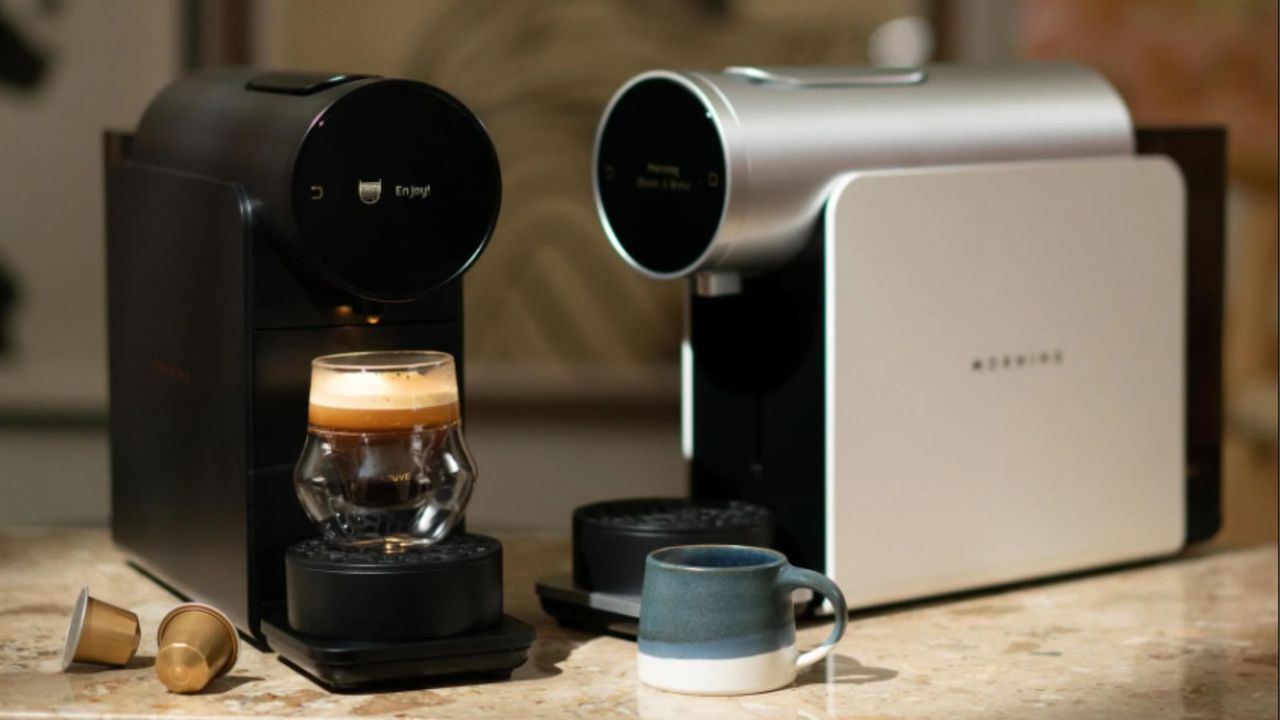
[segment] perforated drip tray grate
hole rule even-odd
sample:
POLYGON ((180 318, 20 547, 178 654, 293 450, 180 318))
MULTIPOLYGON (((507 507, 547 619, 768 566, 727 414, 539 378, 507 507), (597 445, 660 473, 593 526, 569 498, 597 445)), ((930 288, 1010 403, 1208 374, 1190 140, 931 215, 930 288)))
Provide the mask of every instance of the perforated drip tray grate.
POLYGON ((385 568, 391 571, 398 568, 445 565, 483 558, 500 552, 501 546, 497 540, 487 536, 458 533, 437 543, 423 547, 411 547, 398 552, 385 552, 382 548, 356 549, 339 547, 323 539, 317 538, 299 543, 289 548, 288 553, 291 560, 300 562, 310 567, 352 568, 356 567, 385 568))
POLYGON ((583 506, 575 512, 575 520, 603 526, 636 531, 661 532, 667 531, 690 532, 754 528, 771 524, 772 514, 764 507, 740 501, 720 501, 659 498, 609 501, 583 506))

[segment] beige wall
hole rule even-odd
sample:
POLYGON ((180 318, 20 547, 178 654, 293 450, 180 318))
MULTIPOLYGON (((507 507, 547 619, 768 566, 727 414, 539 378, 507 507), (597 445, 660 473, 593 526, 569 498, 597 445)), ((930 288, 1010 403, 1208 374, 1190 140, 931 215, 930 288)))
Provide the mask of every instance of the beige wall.
MULTIPOLYGON (((171 0, 72 0, 60 4, 61 11, 47 16, 36 13, 37 2, 8 2, 3 9, 50 54, 51 62, 45 83, 29 96, 0 85, 0 259, 18 279, 22 298, 15 317, 13 355, 0 358, 0 413, 28 409, 102 412, 106 405, 105 290, 101 132, 106 128, 132 128, 152 95, 177 74, 179 67, 179 4, 171 0)), ((0 484, 6 470, 0 464, 0 484)))
POLYGON ((0 359, 0 524, 102 524, 108 513, 107 442, 101 424, 106 411, 105 292, 101 134, 104 128, 132 128, 149 98, 178 73, 179 65, 179 4, 171 0, 66 0, 51 14, 38 12, 42 2, 3 2, 4 13, 48 53, 51 61, 45 83, 30 95, 0 85, 0 260, 18 280, 21 297, 12 328, 13 353, 0 359), (53 429, 26 428, 33 420, 64 425, 53 429))
POLYGON ((1070 58, 1085 62, 1105 73, 1125 98, 1137 123, 1145 125, 1212 124, 1227 129, 1229 197, 1226 224, 1226 303, 1224 325, 1224 526, 1218 540, 1223 543, 1274 541, 1277 536, 1277 27, 1275 0, 1243 0, 1213 3, 1161 0, 1027 0, 1019 5, 1019 51, 1028 57, 1046 59, 1070 58))

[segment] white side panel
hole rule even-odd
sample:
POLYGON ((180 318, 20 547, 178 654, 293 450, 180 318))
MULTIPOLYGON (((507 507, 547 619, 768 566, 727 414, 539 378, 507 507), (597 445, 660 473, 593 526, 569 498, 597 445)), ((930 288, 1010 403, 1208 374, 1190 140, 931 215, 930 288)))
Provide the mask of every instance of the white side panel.
POLYGON ((827 208, 827 420, 828 573, 837 579, 853 606, 865 606, 994 584, 1174 552, 1184 537, 1184 272, 1183 189, 1177 169, 1165 159, 1127 157, 862 173, 841 180, 827 208))
POLYGON ((683 325, 679 354, 680 376, 680 392, 681 444, 682 456, 686 464, 692 462, 694 441, 693 414, 693 354, 691 345, 690 308, 689 292, 685 292, 682 311, 683 325))

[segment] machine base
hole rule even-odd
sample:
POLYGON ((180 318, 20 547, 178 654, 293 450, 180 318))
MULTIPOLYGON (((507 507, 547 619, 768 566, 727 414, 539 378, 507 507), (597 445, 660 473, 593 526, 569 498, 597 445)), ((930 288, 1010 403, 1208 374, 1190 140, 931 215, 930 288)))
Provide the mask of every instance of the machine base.
POLYGON ((322 638, 295 632, 287 623, 284 606, 269 609, 260 626, 271 647, 285 663, 299 670, 326 688, 338 692, 353 692, 390 687, 463 684, 507 679, 513 670, 525 662, 536 635, 533 626, 505 614, 497 626, 449 637, 414 641, 357 641, 322 638))
MULTIPOLYGON (((617 594, 586 590, 576 585, 567 573, 539 579, 535 588, 543 610, 565 628, 595 633, 604 633, 632 640, 637 638, 640 612, 640 596, 617 594)), ((812 591, 806 588, 793 591, 792 600, 796 617, 802 617, 808 613, 814 597, 812 591)))
POLYGON ((577 587, 569 575, 563 574, 539 579, 535 588, 543 611, 555 618, 562 627, 596 633, 606 633, 634 640, 637 636, 640 607, 640 597, 635 595, 623 595, 590 591, 577 587))

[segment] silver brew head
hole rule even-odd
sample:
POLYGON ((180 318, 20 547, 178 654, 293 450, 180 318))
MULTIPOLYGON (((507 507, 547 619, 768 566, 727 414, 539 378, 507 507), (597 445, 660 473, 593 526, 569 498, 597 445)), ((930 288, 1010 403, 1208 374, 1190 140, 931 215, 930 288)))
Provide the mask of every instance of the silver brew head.
MULTIPOLYGON (((741 276, 764 272, 791 260, 812 235, 832 184, 842 175, 861 170, 1133 154, 1132 123, 1125 104, 1110 84, 1098 73, 1075 64, 1020 64, 993 66, 935 66, 900 69, 845 67, 731 67, 719 72, 654 70, 627 81, 606 106, 596 137, 593 178, 596 205, 608 238, 627 263, 655 279, 697 276, 697 291, 709 295, 737 292, 741 276)), ((928 198, 921 198, 921 211, 928 211, 928 198)))

